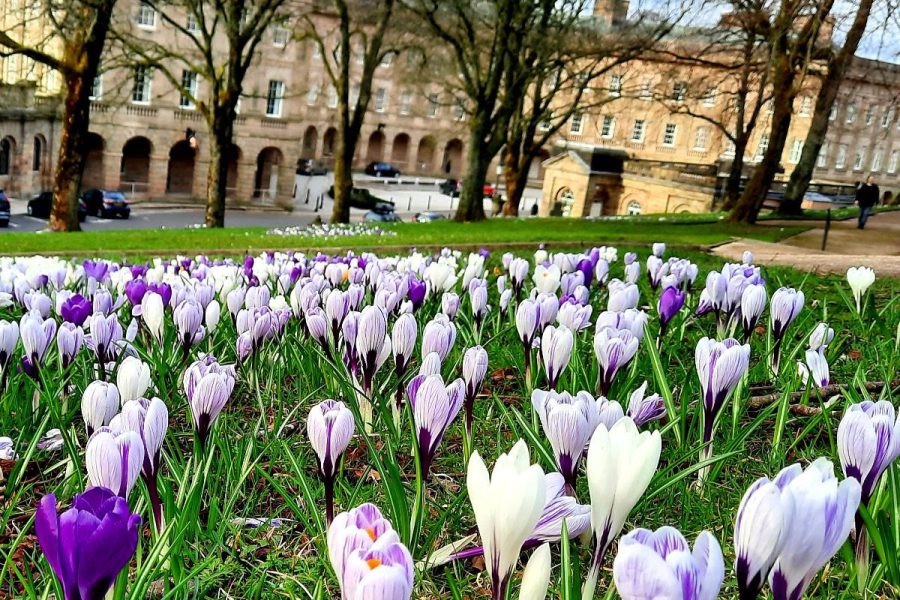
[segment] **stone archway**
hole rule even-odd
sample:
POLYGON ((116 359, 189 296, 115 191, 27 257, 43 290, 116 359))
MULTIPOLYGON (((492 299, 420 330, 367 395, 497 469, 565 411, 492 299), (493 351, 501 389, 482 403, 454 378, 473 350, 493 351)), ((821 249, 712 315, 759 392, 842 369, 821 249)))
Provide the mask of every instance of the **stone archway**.
POLYGON ((410 136, 404 132, 394 137, 391 153, 391 162, 399 168, 404 169, 407 167, 409 156, 410 136))
POLYGON ((5 177, 9 177, 11 181, 15 171, 16 140, 12 136, 8 136, 0 140, 0 176, 5 177))
POLYGON ((562 187, 557 192, 554 198, 554 202, 551 211, 551 216, 561 216, 566 217, 570 216, 575 200, 575 195, 571 188, 567 187, 562 187))
POLYGON ((150 162, 153 149, 152 143, 147 137, 138 136, 129 139, 123 146, 122 151, 120 174, 121 185, 125 191, 132 193, 144 193, 148 191, 150 171, 150 162))
POLYGON ((85 158, 81 186, 83 189, 94 188, 103 188, 105 184, 104 157, 105 153, 105 141, 101 135, 91 132, 87 134, 85 146, 85 158))
POLYGON ((307 159, 313 159, 317 158, 316 152, 318 141, 318 132, 315 126, 309 126, 306 130, 303 137, 301 157, 307 159))
POLYGON ((385 135, 379 130, 377 130, 369 136, 366 152, 366 163, 377 162, 383 162, 384 156, 384 151, 385 135))
POLYGON ((258 153, 257 162, 257 167, 254 182, 254 192, 253 197, 265 200, 274 201, 277 195, 279 166, 284 163, 284 156, 281 150, 275 147, 266 147, 258 153))
POLYGON ((323 137, 323 156, 328 157, 333 157, 336 151, 337 137, 337 130, 333 127, 329 127, 326 131, 323 137))
POLYGON ((454 138, 445 145, 442 163, 442 172, 447 175, 457 176, 461 173, 462 169, 463 142, 459 138, 454 138))
POLYGON ((187 140, 181 140, 170 148, 169 156, 166 192, 172 194, 185 194, 189 195, 193 193, 193 186, 196 151, 187 140))
POLYGON ((422 138, 418 145, 416 159, 416 170, 419 172, 430 172, 434 171, 434 162, 436 146, 436 139, 429 135, 422 138))

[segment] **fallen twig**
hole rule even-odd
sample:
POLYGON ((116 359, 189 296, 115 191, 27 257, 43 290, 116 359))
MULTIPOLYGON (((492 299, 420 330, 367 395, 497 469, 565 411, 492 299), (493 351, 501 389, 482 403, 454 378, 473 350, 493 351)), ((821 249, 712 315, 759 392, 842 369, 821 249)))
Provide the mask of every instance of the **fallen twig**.
MULTIPOLYGON (((752 410, 763 408, 781 400, 783 393, 774 392, 767 394, 749 397, 748 408, 752 410)), ((822 411, 819 407, 793 404, 803 398, 804 392, 801 390, 790 394, 789 399, 792 403, 790 409, 793 414, 806 415, 818 414, 822 411)), ((822 397, 830 398, 841 394, 849 387, 844 384, 832 384, 819 389, 817 393, 822 397)), ((880 391, 886 387, 886 382, 867 382, 864 387, 866 391, 873 393, 880 391)), ((896 379, 888 384, 892 390, 900 388, 900 379, 896 379)))

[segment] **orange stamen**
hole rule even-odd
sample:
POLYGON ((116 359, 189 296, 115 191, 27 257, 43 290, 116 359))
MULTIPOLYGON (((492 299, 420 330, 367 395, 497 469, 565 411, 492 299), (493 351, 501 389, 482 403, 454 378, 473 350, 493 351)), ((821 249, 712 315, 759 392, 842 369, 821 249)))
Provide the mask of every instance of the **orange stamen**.
POLYGON ((375 532, 373 528, 365 528, 365 530, 368 535, 372 541, 376 541, 376 536, 375 532))
POLYGON ((381 560, 376 558, 371 558, 373 559, 368 559, 366 562, 370 569, 374 569, 380 566, 381 566, 382 562, 381 560))

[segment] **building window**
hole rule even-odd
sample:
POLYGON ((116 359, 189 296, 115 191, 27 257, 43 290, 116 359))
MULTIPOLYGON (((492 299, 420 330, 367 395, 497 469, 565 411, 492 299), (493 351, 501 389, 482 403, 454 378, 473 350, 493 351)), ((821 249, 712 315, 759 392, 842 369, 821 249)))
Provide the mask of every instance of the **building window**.
POLYGON ((883 148, 879 146, 875 148, 871 163, 871 171, 876 172, 880 171, 882 163, 883 148))
POLYGON ((192 110, 196 107, 194 101, 197 97, 198 85, 198 78, 197 73, 188 70, 184 70, 182 74, 182 79, 181 83, 182 91, 179 103, 180 108, 188 110, 192 110))
POLYGON ((627 213, 632 216, 641 215, 641 206, 639 202, 633 200, 628 203, 627 208, 627 213))
POLYGON ((885 108, 882 116, 881 127, 884 129, 888 128, 894 119, 895 114, 895 110, 893 107, 885 108))
POLYGON ((839 104, 835 101, 831 108, 829 115, 829 121, 835 121, 837 117, 839 110, 839 104))
POLYGON ((615 129, 615 118, 610 115, 604 115, 601 128, 601 137, 605 139, 610 139, 613 137, 615 129))
POLYGON ((428 94, 428 102, 427 113, 428 117, 432 118, 436 118, 439 114, 440 107, 438 101, 438 94, 428 94))
POLYGON ((723 153, 723 157, 734 157, 736 153, 736 148, 734 143, 732 139, 727 138, 725 142, 725 149, 723 153))
POLYGON ((648 101, 652 99, 652 83, 648 80, 644 80, 642 84, 640 95, 640 100, 648 101))
POLYGON ((152 73, 149 67, 145 65, 139 65, 134 68, 132 98, 132 102, 136 104, 150 104, 151 94, 152 73))
POLYGON ((709 130, 706 126, 698 127, 695 133, 694 144, 694 150, 699 151, 706 151, 708 144, 708 136, 709 130))
POLYGON ((269 80, 266 107, 266 116, 271 117, 280 117, 282 113, 282 106, 284 94, 284 82, 277 80, 269 80))
POLYGON ((200 31, 199 24, 197 18, 194 14, 188 14, 186 22, 186 28, 188 32, 193 33, 197 33, 200 31))
POLYGON ((769 136, 764 134, 760 138, 755 156, 757 161, 761 160, 764 156, 768 148, 769 142, 769 136))
POLYGON ((609 85, 608 89, 610 96, 617 97, 621 96, 622 86, 622 77, 619 75, 611 75, 609 81, 609 85))
POLYGON ((149 28, 151 29, 156 27, 156 10, 151 6, 144 2, 140 2, 136 20, 137 25, 143 28, 149 28))
POLYGON ((575 200, 575 196, 572 190, 568 187, 564 187, 557 193, 556 202, 556 207, 562 217, 567 217, 571 215, 572 210, 575 200))
POLYGON ((676 138, 677 129, 677 125, 673 123, 666 123, 662 140, 662 145, 669 147, 674 147, 676 138))
POLYGON ((683 82, 678 82, 673 85, 672 97, 671 99, 677 102, 683 102, 686 96, 687 84, 683 82))
POLYGON ((637 143, 642 143, 644 139, 645 127, 645 121, 641 119, 638 119, 634 121, 631 139, 632 142, 637 143))
POLYGON ((361 41, 356 44, 355 51, 356 60, 357 64, 361 65, 365 63, 366 50, 365 46, 361 41))
POLYGON ((806 117, 810 116, 812 111, 812 100, 810 96, 802 96, 800 100, 799 116, 806 117))
POLYGON ((710 87, 705 90, 703 98, 703 105, 706 107, 713 107, 716 102, 717 89, 713 87, 710 87))
POLYGON ((465 114, 465 107, 462 100, 457 99, 453 107, 453 117, 455 121, 463 121, 465 114))
POLYGON ((853 170, 857 171, 862 170, 865 162, 866 155, 868 150, 866 146, 860 146, 856 151, 854 157, 853 170))
POLYGON ((799 161, 802 153, 803 147, 803 140, 797 139, 793 139, 792 142, 788 159, 789 164, 797 164, 799 161))
POLYGON ((817 159, 817 167, 821 168, 825 168, 827 165, 827 153, 828 147, 827 143, 823 143, 820 149, 817 159))
POLYGON ((308 105, 315 105, 317 102, 321 87, 319 83, 315 83, 310 86, 308 91, 306 100, 308 105))
POLYGON ((349 94, 349 105, 354 108, 358 103, 359 96, 360 90, 358 85, 354 85, 350 87, 349 94))
POLYGON ((102 74, 98 73, 93 80, 90 94, 89 99, 93 101, 98 101, 102 99, 102 74))
POLYGON ((585 117, 583 113, 577 112, 572 115, 570 123, 570 133, 574 135, 581 135, 584 129, 585 117))
POLYGON ((387 92, 384 87, 377 88, 375 93, 374 110, 379 113, 384 113, 386 105, 387 92))
POLYGON ((897 170, 898 164, 898 159, 900 159, 900 153, 896 149, 891 151, 888 168, 888 174, 895 174, 897 170))
POLYGON ((404 91, 401 95, 399 103, 399 111, 401 115, 406 115, 410 114, 411 105, 412 99, 412 94, 408 91, 404 91))
POLYGON ((390 67, 393 61, 394 53, 388 52, 383 56, 381 61, 380 66, 385 68, 390 67))
POLYGON ((855 122, 857 109, 855 103, 851 103, 847 105, 846 118, 846 123, 851 124, 855 122))
POLYGON ((12 153, 13 149, 12 144, 9 139, 0 140, 0 175, 9 175, 12 158, 12 153))
POLYGON ((32 170, 36 172, 41 170, 42 160, 43 146, 41 138, 35 135, 33 146, 33 155, 32 170))
POLYGON ((865 126, 869 126, 873 123, 874 119, 875 109, 871 106, 867 108, 865 116, 865 126))
POLYGON ((842 144, 838 146, 836 154, 835 167, 837 169, 844 169, 846 165, 847 151, 846 145, 842 144))
POLYGON ((336 108, 338 104, 338 94, 335 85, 330 85, 328 89, 328 95, 327 104, 328 108, 336 108))
POLYGON ((286 46, 289 40, 290 35, 290 31, 286 28, 280 25, 279 25, 274 28, 273 35, 273 45, 276 47, 282 48, 286 46))
POLYGON ((18 55, 12 54, 6 58, 6 83, 16 83, 19 79, 19 70, 18 55))

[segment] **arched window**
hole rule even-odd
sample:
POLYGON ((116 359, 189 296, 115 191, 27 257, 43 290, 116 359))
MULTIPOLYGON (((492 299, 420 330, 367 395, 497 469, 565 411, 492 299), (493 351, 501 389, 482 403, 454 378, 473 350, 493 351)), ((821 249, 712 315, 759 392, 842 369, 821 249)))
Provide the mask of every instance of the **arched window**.
POLYGON ((556 209, 560 215, 566 217, 570 216, 575 199, 574 191, 567 187, 563 187, 557 192, 556 199, 556 209))
POLYGON ((11 143, 8 139, 0 140, 0 175, 9 175, 10 169, 12 149, 11 143))
POLYGON ((42 162, 43 145, 40 137, 35 135, 34 139, 33 156, 32 170, 36 172, 41 170, 42 162))
POLYGON ((642 210, 639 202, 633 200, 629 202, 627 206, 627 210, 629 215, 640 215, 642 210))

